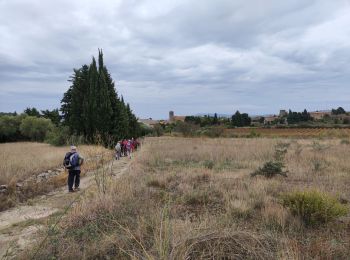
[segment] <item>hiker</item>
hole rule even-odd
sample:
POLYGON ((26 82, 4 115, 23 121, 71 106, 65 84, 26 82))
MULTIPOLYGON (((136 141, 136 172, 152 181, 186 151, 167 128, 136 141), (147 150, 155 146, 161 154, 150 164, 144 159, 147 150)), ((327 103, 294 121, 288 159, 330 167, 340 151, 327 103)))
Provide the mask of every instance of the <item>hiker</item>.
POLYGON ((128 142, 125 138, 122 142, 123 147, 122 151, 124 156, 127 156, 127 144, 128 142))
POLYGON ((135 141, 133 137, 130 142, 131 142, 131 152, 133 153, 135 150, 135 141))
POLYGON ((77 147, 73 145, 70 147, 71 151, 67 153, 66 154, 63 163, 63 164, 68 171, 68 188, 69 192, 79 191, 80 177, 80 173, 81 171, 80 166, 84 163, 84 159, 77 151, 77 147), (74 190, 73 187, 73 183, 74 185, 74 190))
POLYGON ((126 145, 127 153, 127 157, 128 155, 131 160, 132 145, 132 144, 131 140, 128 140, 126 145))
POLYGON ((115 147, 116 156, 115 154, 116 158, 116 160, 119 160, 121 155, 121 150, 122 146, 121 148, 121 143, 119 140, 115 147))
POLYGON ((137 139, 134 140, 135 151, 139 148, 140 144, 139 140, 137 139))

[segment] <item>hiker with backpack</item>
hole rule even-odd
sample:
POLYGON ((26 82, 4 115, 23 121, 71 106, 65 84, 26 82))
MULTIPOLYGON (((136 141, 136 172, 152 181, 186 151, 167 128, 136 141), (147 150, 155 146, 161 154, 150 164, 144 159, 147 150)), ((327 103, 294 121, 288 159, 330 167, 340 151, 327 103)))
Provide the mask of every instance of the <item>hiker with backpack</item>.
POLYGON ((84 158, 77 152, 77 148, 76 146, 72 146, 70 147, 71 151, 67 153, 66 154, 63 163, 64 167, 69 170, 68 171, 68 188, 69 192, 79 191, 80 177, 81 170, 81 166, 84 162, 84 158), (73 183, 74 185, 74 190, 73 187, 73 183))
POLYGON ((121 146, 121 142, 120 141, 116 144, 115 148, 116 156, 116 160, 119 160, 120 159, 122 147, 121 146))

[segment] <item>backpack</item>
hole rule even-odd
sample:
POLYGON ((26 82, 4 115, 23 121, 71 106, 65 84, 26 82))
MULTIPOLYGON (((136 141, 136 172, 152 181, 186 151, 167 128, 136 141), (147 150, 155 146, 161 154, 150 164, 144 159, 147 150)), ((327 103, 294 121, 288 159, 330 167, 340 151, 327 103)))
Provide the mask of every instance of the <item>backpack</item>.
POLYGON ((72 167, 72 166, 70 162, 70 158, 72 154, 71 152, 67 152, 64 158, 63 162, 63 166, 67 169, 71 169, 72 167))
POLYGON ((70 152, 66 153, 63 164, 66 169, 71 169, 77 166, 79 166, 79 157, 77 153, 73 153, 70 152))

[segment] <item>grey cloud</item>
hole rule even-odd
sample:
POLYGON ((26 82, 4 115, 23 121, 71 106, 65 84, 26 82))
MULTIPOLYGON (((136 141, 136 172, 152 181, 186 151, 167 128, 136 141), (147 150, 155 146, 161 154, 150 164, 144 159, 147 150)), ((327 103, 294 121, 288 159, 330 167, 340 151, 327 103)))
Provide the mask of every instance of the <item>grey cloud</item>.
POLYGON ((76 1, 2 0, 0 4, 0 73, 1 111, 21 110, 27 106, 37 106, 41 109, 58 106, 63 93, 70 86, 67 81, 73 69, 90 62, 92 55, 96 55, 97 48, 104 48, 105 61, 115 81, 118 92, 124 96, 139 117, 166 117, 168 110, 172 109, 184 115, 205 112, 233 113, 236 109, 251 113, 270 113, 281 108, 304 109, 324 109, 340 105, 350 109, 346 96, 350 94, 348 90, 350 49, 350 6, 347 0, 278 1, 274 0, 260 1, 256 0, 240 1, 219 0, 215 1, 128 0, 110 1, 76 1))

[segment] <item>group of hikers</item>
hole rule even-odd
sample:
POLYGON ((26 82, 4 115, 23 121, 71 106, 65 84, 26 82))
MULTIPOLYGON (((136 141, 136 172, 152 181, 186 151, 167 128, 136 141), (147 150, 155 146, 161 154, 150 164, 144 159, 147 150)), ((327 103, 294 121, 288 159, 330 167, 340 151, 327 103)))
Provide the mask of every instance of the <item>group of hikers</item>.
POLYGON ((119 161, 120 157, 127 156, 131 159, 132 154, 135 150, 136 151, 140 144, 138 141, 133 138, 128 140, 126 139, 117 142, 117 143, 115 147, 115 157, 117 161, 118 159, 119 161))
MULTIPOLYGON (((71 192, 79 191, 80 179, 81 167, 84 162, 84 158, 77 151, 77 147, 73 145, 70 148, 70 152, 67 152, 64 158, 63 163, 64 167, 68 170, 68 191, 71 192)), ((123 156, 131 158, 133 152, 137 150, 140 145, 139 141, 133 138, 128 140, 126 139, 117 142, 115 149, 115 159, 118 160, 123 156)))

